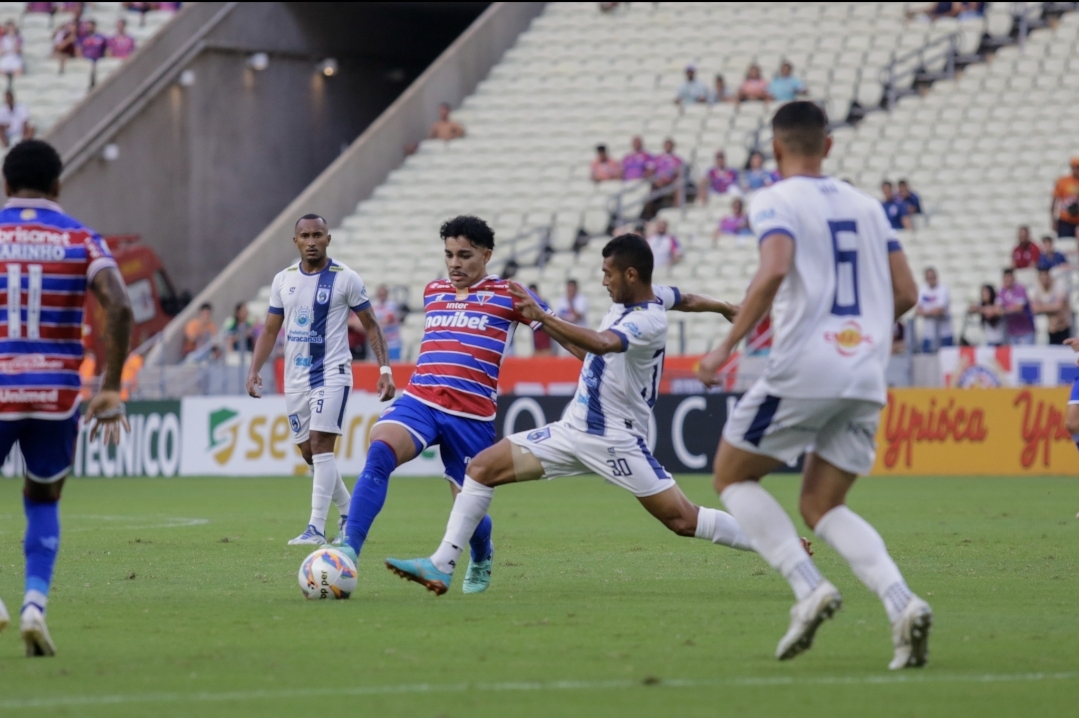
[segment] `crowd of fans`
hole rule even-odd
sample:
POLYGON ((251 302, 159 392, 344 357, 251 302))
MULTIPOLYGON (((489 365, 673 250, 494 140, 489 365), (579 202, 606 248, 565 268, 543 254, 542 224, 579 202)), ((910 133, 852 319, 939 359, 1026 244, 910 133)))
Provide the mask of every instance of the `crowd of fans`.
POLYGON ((713 87, 709 87, 697 77, 697 67, 691 64, 685 67, 685 80, 678 88, 674 102, 682 106, 696 104, 714 104, 722 102, 772 101, 788 102, 809 93, 804 82, 794 74, 794 66, 788 61, 784 60, 775 76, 769 81, 764 79, 759 65, 753 64, 747 69, 745 77, 735 92, 729 92, 723 74, 715 74, 713 87))

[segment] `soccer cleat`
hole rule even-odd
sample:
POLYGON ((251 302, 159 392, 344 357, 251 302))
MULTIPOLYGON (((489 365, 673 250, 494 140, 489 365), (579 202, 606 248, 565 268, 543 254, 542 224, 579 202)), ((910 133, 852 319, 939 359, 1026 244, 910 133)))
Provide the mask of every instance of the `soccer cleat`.
POLYGON ((21 634, 26 646, 26 653, 27 657, 50 656, 55 656, 56 650, 48 631, 42 611, 36 605, 30 604, 22 608, 21 623, 21 634))
POLYGON ((347 515, 343 515, 339 517, 337 534, 331 543, 332 546, 339 547, 345 544, 346 540, 346 531, 347 515))
POLYGON ((2 600, 0 600, 0 633, 7 627, 10 617, 2 600))
POLYGON ((911 667, 923 667, 928 661, 928 641, 932 620, 932 612, 928 604, 919 597, 913 596, 892 626, 893 640, 895 648, 894 656, 889 665, 890 671, 911 667))
POLYGON ((829 581, 824 581, 807 596, 794 604, 790 611, 791 619, 790 628, 778 644, 775 656, 780 660, 788 660, 811 648, 816 631, 823 621, 830 618, 841 608, 842 598, 837 589, 829 581))
POLYGON ((385 562, 387 568, 402 578, 418 583, 439 596, 448 591, 452 578, 452 574, 439 571, 428 558, 423 558, 408 560, 401 560, 389 558, 385 562))
POLYGON ((477 562, 470 559, 466 574, 462 585, 463 593, 468 594, 473 594, 485 591, 490 585, 493 562, 494 548, 492 543, 491 552, 486 560, 477 562))
POLYGON ((327 541, 325 535, 318 531, 313 525, 309 524, 303 533, 299 536, 289 541, 287 545, 312 545, 317 546, 326 545, 327 541))

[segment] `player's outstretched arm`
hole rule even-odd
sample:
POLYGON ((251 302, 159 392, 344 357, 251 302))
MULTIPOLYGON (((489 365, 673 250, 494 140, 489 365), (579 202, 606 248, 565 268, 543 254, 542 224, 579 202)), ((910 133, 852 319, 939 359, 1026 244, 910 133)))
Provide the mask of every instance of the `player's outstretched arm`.
POLYGON ((91 424, 91 438, 95 438, 99 429, 103 430, 103 442, 119 443, 121 426, 126 430, 130 431, 120 394, 122 371, 128 354, 133 317, 125 284, 118 269, 114 267, 106 267, 95 274, 91 283, 91 290, 105 312, 105 342, 106 364, 100 391, 89 403, 85 416, 86 421, 91 424))
POLYGON ((673 306, 672 310, 689 313, 718 313, 733 323, 741 306, 719 300, 706 295, 686 293, 681 295, 679 303, 673 306))
MULTIPOLYGON (((372 308, 368 307, 356 313, 367 335, 369 344, 378 362, 380 367, 389 367, 388 352, 382 331, 372 308)), ((377 393, 381 401, 387 401, 393 398, 396 390, 391 372, 385 371, 380 374, 377 386, 377 393)))
POLYGON ((256 342, 251 365, 245 386, 250 396, 261 399, 261 392, 262 382, 260 373, 263 366, 271 354, 284 320, 283 314, 268 312, 263 329, 256 342))
POLYGON ((730 332, 725 340, 715 349, 704 356, 699 363, 698 376, 707 387, 715 384, 715 373, 728 359, 734 348, 767 313, 792 263, 795 249, 794 240, 784 232, 773 232, 762 236, 760 243, 760 265, 748 289, 745 300, 741 306, 730 332))
POLYGON ((904 253, 901 249, 893 249, 889 254, 889 265, 892 282, 895 313, 896 321, 917 304, 919 291, 917 284, 904 253))
MULTIPOLYGON (((567 322, 545 311, 523 287, 515 282, 511 282, 509 290, 515 301, 515 309, 528 320, 542 323, 546 332, 556 341, 572 351, 571 346, 595 355, 624 352, 625 348, 622 338, 610 331, 599 332, 567 322)), ((582 357, 575 352, 575 356, 582 357)))

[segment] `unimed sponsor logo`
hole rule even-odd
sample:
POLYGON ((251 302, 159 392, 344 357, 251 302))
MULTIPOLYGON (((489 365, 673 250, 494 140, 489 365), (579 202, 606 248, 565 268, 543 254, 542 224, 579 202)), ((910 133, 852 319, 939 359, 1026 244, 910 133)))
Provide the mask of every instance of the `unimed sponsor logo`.
POLYGON ((11 404, 25 403, 44 404, 56 404, 59 400, 59 391, 56 389, 37 390, 33 389, 4 389, 0 391, 0 403, 11 404))

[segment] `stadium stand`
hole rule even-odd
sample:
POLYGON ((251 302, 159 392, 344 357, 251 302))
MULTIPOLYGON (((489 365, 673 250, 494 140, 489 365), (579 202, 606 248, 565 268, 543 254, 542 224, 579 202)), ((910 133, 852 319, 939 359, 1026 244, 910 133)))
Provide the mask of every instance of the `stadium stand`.
MULTIPOLYGON (((1 2, 0 7, 0 26, 12 19, 21 32, 24 73, 13 78, 12 85, 17 101, 29 108, 31 119, 39 137, 45 135, 57 121, 75 107, 91 88, 91 79, 95 70, 93 62, 81 57, 67 59, 63 74, 59 73, 59 60, 53 57, 53 38, 56 31, 73 17, 69 9, 62 7, 54 14, 26 12, 27 2, 1 2)), ((174 14, 170 11, 154 10, 144 13, 125 10, 121 2, 84 3, 83 20, 95 20, 98 32, 108 37, 113 35, 117 19, 127 19, 127 33, 135 39, 137 47, 149 40, 174 14)), ((102 83, 124 61, 120 58, 104 57, 96 62, 96 83, 102 83)), ((57 6, 70 6, 76 3, 56 3, 57 6)))
MULTIPOLYGON (((714 150, 725 149, 729 166, 742 167, 755 140, 767 149, 761 131, 777 104, 756 102, 677 105, 672 101, 688 63, 708 85, 720 71, 733 88, 753 62, 770 78, 785 58, 807 84, 809 98, 822 102, 835 120, 846 117, 853 101, 865 108, 879 107, 884 93, 882 78, 917 72, 943 75, 944 58, 933 63, 917 50, 952 43, 963 57, 974 58, 985 34, 1007 37, 1014 23, 1006 3, 991 3, 986 18, 907 21, 902 3, 728 3, 630 4, 602 14, 595 3, 550 4, 453 115, 466 128, 466 137, 449 142, 427 140, 334 230, 337 257, 357 269, 370 285, 388 283, 416 309, 425 283, 443 271, 436 240, 439 222, 457 213, 476 213, 492 222, 498 237, 495 272, 511 259, 521 265, 515 278, 540 285, 542 296, 559 298, 566 277, 577 277, 591 304, 594 324, 608 302, 599 281, 599 254, 614 208, 639 206, 648 190, 647 181, 592 183, 588 171, 596 144, 606 144, 615 158, 629 151, 629 138, 639 134, 654 153, 669 136, 697 179, 709 168, 714 150), (572 251, 582 232, 595 237, 577 252, 572 251)), ((872 112, 857 127, 838 127, 830 171, 875 194, 883 177, 907 177, 920 192, 932 216, 905 237, 915 268, 934 261, 953 290, 953 315, 961 316, 975 286, 1007 263, 1016 224, 1047 222, 1048 192, 1068 155, 1064 88, 1066 73, 1074 70, 1075 17, 1069 14, 1057 28, 1031 34, 1024 51, 1005 47, 990 64, 970 65, 959 77, 899 98, 891 112, 872 112), (969 242, 1000 249, 970 260, 969 242), (1009 146, 1011 151, 976 152, 975 147, 1009 146)), ((756 267, 755 247, 726 238, 713 247, 712 234, 719 219, 730 212, 730 198, 718 197, 708 204, 662 209, 687 258, 656 279, 737 301, 756 267)), ((695 318, 673 322, 669 353, 700 353, 711 347, 727 328, 718 318, 695 318)), ((403 324, 404 358, 414 358, 422 324, 414 317, 403 324)), ((522 331, 515 347, 520 354, 531 354, 531 336, 522 331)), ((265 311, 268 286, 250 308, 265 311)))

